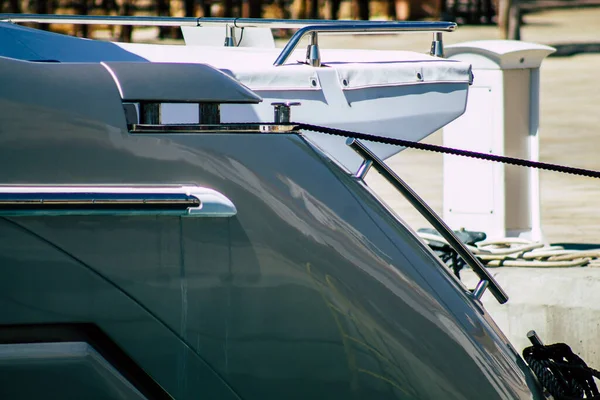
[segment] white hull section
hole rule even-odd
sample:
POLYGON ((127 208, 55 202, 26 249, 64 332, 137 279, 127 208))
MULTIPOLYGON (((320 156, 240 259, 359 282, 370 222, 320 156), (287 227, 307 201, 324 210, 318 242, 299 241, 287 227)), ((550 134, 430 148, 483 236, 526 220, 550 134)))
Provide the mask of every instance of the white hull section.
MULTIPOLYGON (((305 59, 305 49, 296 50, 285 65, 273 66, 281 50, 270 47, 236 47, 157 45, 106 42, 83 39, 40 31, 0 22, 0 39, 3 44, 0 55, 29 61, 48 60, 63 62, 106 62, 125 61, 209 64, 234 77, 263 98, 263 103, 256 105, 222 105, 221 116, 223 122, 272 122, 274 117, 272 102, 297 101, 303 104, 292 109, 292 121, 356 131, 369 134, 419 141, 460 116, 465 110, 469 85, 472 79, 470 64, 411 52, 397 51, 341 50, 321 49, 322 67, 313 67, 296 61, 305 59)), ((344 139, 318 134, 307 134, 314 143, 352 171, 358 167, 361 159, 344 145, 344 139)), ((163 105, 162 120, 168 123, 192 123, 198 121, 198 106, 191 104, 163 105)), ((371 149, 384 160, 402 149, 394 146, 370 144, 371 149)))
MULTIPOLYGON (((279 53, 278 49, 259 49, 192 46, 173 46, 117 43, 120 47, 153 62, 208 63, 235 77, 264 99, 259 105, 222 105, 221 112, 222 122, 272 122, 274 114, 271 102, 296 101, 302 104, 292 109, 292 121, 362 132, 363 133, 419 141, 463 114, 465 110, 470 76, 470 65, 410 52, 397 51, 321 50, 325 67, 317 68, 302 64, 288 64, 278 67, 271 65, 279 53), (350 60, 362 60, 358 64, 350 60)), ((352 150, 346 148, 343 138, 316 134, 306 134, 314 143, 352 171, 362 162, 352 150)), ((172 105, 172 114, 163 114, 171 122, 197 122, 197 111, 192 108, 172 105), (176 112, 175 107, 186 111, 176 112)), ((372 143, 370 147, 382 158, 387 158, 401 150, 399 147, 372 143)), ((301 60, 305 51, 299 50, 292 55, 291 60, 301 60)))

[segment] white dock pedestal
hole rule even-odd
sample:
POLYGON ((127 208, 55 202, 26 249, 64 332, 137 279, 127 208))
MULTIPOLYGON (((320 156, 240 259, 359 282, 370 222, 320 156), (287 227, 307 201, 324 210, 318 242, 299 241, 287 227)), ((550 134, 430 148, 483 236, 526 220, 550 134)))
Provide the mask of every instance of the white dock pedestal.
MULTIPOLYGON (((539 68, 544 58, 556 50, 548 46, 518 41, 495 40, 470 42, 447 46, 445 50, 447 58, 472 63, 474 82, 470 88, 466 111, 463 115, 445 127, 443 131, 444 146, 538 161, 539 155, 539 68)), ((542 240, 540 210, 539 177, 538 170, 449 155, 444 155, 443 219, 454 229, 462 228, 486 232, 489 237, 523 237, 534 240, 542 240)))

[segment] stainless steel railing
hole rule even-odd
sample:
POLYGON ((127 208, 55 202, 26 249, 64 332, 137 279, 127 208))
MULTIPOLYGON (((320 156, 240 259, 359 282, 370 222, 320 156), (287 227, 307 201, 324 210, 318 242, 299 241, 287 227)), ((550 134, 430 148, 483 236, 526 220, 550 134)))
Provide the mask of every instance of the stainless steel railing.
POLYGON ((317 33, 345 33, 362 34, 383 33, 406 32, 435 32, 434 39, 438 39, 441 44, 441 38, 440 33, 445 31, 450 32, 456 28, 456 23, 440 22, 403 22, 397 21, 395 22, 340 22, 327 24, 311 25, 305 26, 299 29, 290 39, 278 57, 274 64, 277 66, 284 64, 304 36, 310 35, 309 44, 307 51, 307 63, 314 66, 320 66, 320 57, 318 53, 318 44, 317 33))
POLYGON ((349 138, 346 143, 349 146, 364 160, 358 171, 354 176, 358 179, 363 179, 371 167, 375 168, 382 176, 408 200, 411 204, 438 232, 443 237, 480 279, 476 287, 472 292, 472 297, 479 301, 487 288, 501 305, 508 301, 508 296, 492 276, 488 272, 479 260, 475 257, 446 224, 404 181, 381 160, 367 147, 361 142, 356 139, 349 138))
POLYGON ((251 27, 260 27, 278 29, 289 28, 289 29, 320 25, 348 24, 370 26, 374 27, 390 23, 405 26, 405 31, 433 31, 452 32, 456 27, 456 23, 444 22, 367 21, 339 20, 324 20, 304 19, 300 20, 286 19, 240 18, 211 18, 140 16, 107 16, 85 15, 56 15, 34 14, 0 14, 0 21, 20 23, 87 24, 145 26, 220 26, 231 25, 238 28, 251 27))
POLYGON ((225 42, 227 46, 236 46, 235 41, 231 35, 232 28, 259 27, 277 29, 289 28, 298 30, 290 39, 274 63, 275 66, 283 65, 303 38, 308 35, 310 39, 307 51, 306 63, 317 67, 321 65, 318 43, 318 34, 337 33, 367 34, 374 33, 417 32, 433 32, 434 34, 430 55, 443 57, 442 32, 450 32, 455 31, 457 24, 449 22, 369 21, 329 20, 296 20, 274 19, 238 18, 211 18, 177 17, 133 16, 110 16, 64 15, 20 14, 0 14, 0 21, 16 23, 88 24, 143 26, 224 26, 228 35, 225 42))

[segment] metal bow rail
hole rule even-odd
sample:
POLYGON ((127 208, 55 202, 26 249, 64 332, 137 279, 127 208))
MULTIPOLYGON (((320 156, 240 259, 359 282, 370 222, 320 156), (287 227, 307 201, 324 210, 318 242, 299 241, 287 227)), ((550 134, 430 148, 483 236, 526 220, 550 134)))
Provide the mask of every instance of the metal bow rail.
POLYGON ((508 296, 492 276, 487 271, 480 261, 476 258, 458 238, 455 234, 433 210, 395 173, 367 147, 361 142, 354 138, 349 138, 346 143, 350 147, 363 158, 363 163, 355 174, 355 178, 362 180, 365 176, 371 167, 375 168, 380 174, 404 196, 420 214, 428 220, 432 225, 452 247, 478 276, 480 280, 476 287, 472 292, 473 299, 480 300, 488 286, 492 294, 501 305, 508 301, 508 296))
POLYGON ((296 20, 274 19, 237 18, 162 17, 146 16, 104 16, 70 15, 16 14, 0 14, 0 21, 18 23, 80 24, 87 25, 116 25, 139 26, 173 26, 177 27, 188 26, 225 26, 225 46, 237 46, 235 35, 235 28, 258 27, 276 29, 298 29, 288 42, 274 63, 276 67, 284 64, 300 42, 305 36, 309 35, 309 44, 307 50, 306 63, 316 67, 322 66, 318 44, 318 34, 340 33, 366 34, 412 32, 433 32, 433 38, 430 52, 431 56, 444 57, 443 48, 442 33, 455 31, 457 24, 450 22, 373 21, 327 20, 296 20))

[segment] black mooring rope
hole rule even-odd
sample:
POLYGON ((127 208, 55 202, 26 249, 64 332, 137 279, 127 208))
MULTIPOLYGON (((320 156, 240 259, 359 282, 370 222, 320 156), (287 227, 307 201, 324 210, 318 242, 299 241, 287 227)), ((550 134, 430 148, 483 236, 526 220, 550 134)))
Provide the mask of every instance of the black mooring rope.
POLYGON ((595 178, 600 178, 600 171, 578 168, 549 163, 533 161, 510 157, 451 148, 443 146, 428 144, 406 140, 373 135, 303 123, 290 123, 286 125, 293 125, 296 129, 313 131, 326 134, 351 138, 362 140, 399 146, 429 151, 468 157, 526 167, 571 174, 595 178))
POLYGON ((523 349, 523 356, 537 377, 541 384, 556 400, 573 400, 582 399, 593 400, 600 400, 600 394, 593 377, 600 378, 600 372, 588 366, 581 358, 574 354, 569 346, 563 343, 542 346, 531 346, 523 349))

